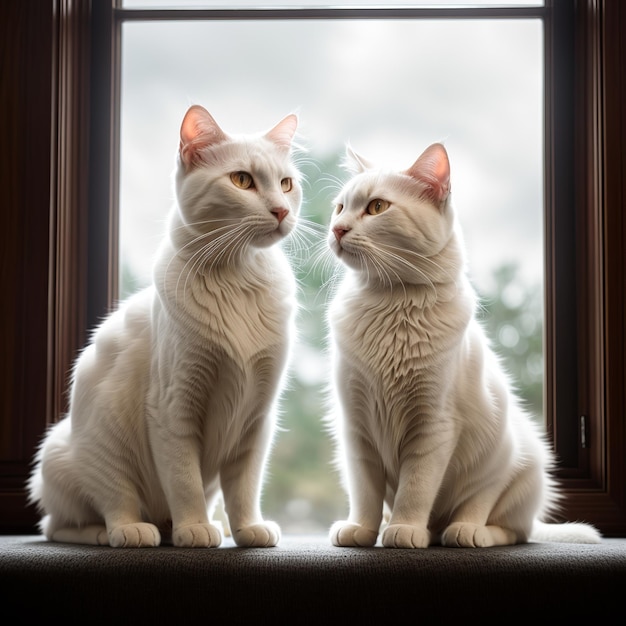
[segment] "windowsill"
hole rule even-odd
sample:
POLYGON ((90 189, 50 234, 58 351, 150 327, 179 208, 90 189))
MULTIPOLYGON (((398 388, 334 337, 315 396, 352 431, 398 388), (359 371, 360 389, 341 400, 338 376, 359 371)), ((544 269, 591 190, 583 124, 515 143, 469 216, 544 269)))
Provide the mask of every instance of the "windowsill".
POLYGON ((395 550, 332 547, 325 536, 284 536, 278 547, 267 549, 239 549, 227 538, 220 549, 181 549, 168 546, 151 549, 127 550, 53 543, 34 536, 0 536, 0 587, 4 613, 25 615, 27 624, 37 619, 81 620, 132 623, 190 623, 190 619, 227 620, 231 623, 264 623, 264 617, 277 624, 323 624, 345 614, 354 623, 391 623, 394 618, 429 624, 429 618, 443 624, 452 619, 502 619, 503 615, 536 619, 538 612, 553 604, 560 619, 567 615, 579 619, 613 615, 613 603, 622 601, 626 582, 626 538, 610 538, 597 545, 537 544, 470 550, 435 547, 424 550, 395 550), (29 590, 33 601, 24 603, 25 590, 29 590))

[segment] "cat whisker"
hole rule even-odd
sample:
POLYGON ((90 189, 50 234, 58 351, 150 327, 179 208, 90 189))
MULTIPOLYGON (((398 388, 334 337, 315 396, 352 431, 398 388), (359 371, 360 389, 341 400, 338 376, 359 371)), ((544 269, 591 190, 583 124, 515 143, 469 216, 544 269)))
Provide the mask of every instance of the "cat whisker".
POLYGON ((398 284, 403 285, 400 275, 395 271, 380 257, 384 255, 393 260, 394 255, 381 249, 379 245, 375 245, 367 238, 361 238, 357 233, 352 240, 352 244, 355 248, 350 251, 357 256, 361 267, 365 270, 368 282, 372 281, 372 276, 370 268, 375 272, 379 282, 393 290, 394 283, 391 273, 394 274, 398 284))
POLYGON ((308 155, 305 151, 301 151, 292 159, 294 164, 300 172, 303 179, 306 180, 306 176, 302 174, 303 166, 308 166, 314 169, 318 172, 321 172, 321 168, 316 160, 308 156, 308 155))
POLYGON ((344 182, 338 177, 330 174, 327 174, 319 179, 320 182, 328 183, 319 190, 323 192, 330 190, 332 190, 334 195, 338 194, 341 188, 344 186, 344 182))
POLYGON ((410 255, 416 257, 421 262, 429 263, 431 266, 456 284, 456 276, 450 272, 450 270, 445 268, 435 261, 430 257, 424 255, 414 251, 387 244, 383 244, 383 247, 394 250, 398 250, 404 254, 410 255))
POLYGON ((330 250, 322 243, 318 248, 307 276, 313 272, 318 272, 321 281, 314 300, 314 304, 318 305, 320 297, 324 297, 324 304, 335 294, 337 285, 339 284, 343 274, 343 266, 340 265, 330 250))
POLYGON ((395 276, 397 280, 396 282, 401 285, 406 296, 406 290, 399 274, 391 268, 390 268, 388 264, 382 262, 376 255, 377 250, 372 248, 367 251, 374 252, 369 257, 379 276, 383 285, 388 284, 390 289, 393 289, 395 283, 392 280, 390 272, 395 276))
POLYGON ((330 252, 327 248, 325 240, 310 241, 312 240, 301 236, 298 244, 300 247, 299 253, 303 252, 306 254, 300 254, 297 259, 300 266, 308 266, 312 269, 316 268, 317 261, 322 253, 330 252))
POLYGON ((239 227, 228 233, 221 236, 219 241, 213 241, 210 246, 200 251, 199 257, 186 277, 183 293, 185 293, 187 288, 187 284, 193 274, 198 275, 202 273, 204 267, 204 273, 210 274, 214 272, 217 265, 221 264, 225 255, 229 254, 225 264, 230 264, 234 255, 238 254, 245 245, 251 238, 251 234, 246 237, 245 229, 239 227), (210 259, 211 261, 210 266, 206 267, 210 259), (220 245, 223 243, 227 245, 220 245))
MULTIPOLYGON (((232 229, 232 225, 227 225, 213 230, 213 231, 199 235, 194 238, 177 251, 177 255, 175 255, 171 258, 166 267, 163 280, 166 282, 170 267, 172 263, 176 258, 180 258, 180 254, 190 247, 196 245, 204 239, 212 237, 218 233, 223 232, 226 234, 232 229)), ((185 268, 187 265, 203 248, 199 249, 201 250, 193 253, 190 258, 185 264, 185 268)), ((209 223, 212 221, 224 221, 222 220, 208 220, 203 223, 209 223)), ((178 292, 178 288, 180 277, 176 285, 176 293, 178 292)))
POLYGON ((311 219, 301 216, 298 222, 298 227, 296 230, 301 230, 318 237, 324 237, 327 230, 326 226, 323 225, 316 222, 311 219))
POLYGON ((398 251, 416 256, 418 261, 430 261, 429 258, 417 253, 397 247, 386 244, 378 244, 380 252, 386 255, 390 258, 397 261, 406 267, 414 271, 429 282, 431 284, 433 284, 427 272, 416 263, 407 259, 401 254, 392 251, 397 249, 398 251))
POLYGON ((208 274, 212 273, 215 267, 220 264, 225 255, 228 253, 228 263, 231 263, 234 255, 239 253, 252 238, 254 234, 254 230, 249 228, 249 225, 242 221, 237 228, 225 235, 220 236, 220 244, 225 243, 215 255, 211 255, 212 250, 207 250, 206 261, 212 256, 212 262, 208 270, 208 274))
POLYGON ((368 256, 362 250, 358 250, 357 255, 359 259, 361 266, 365 268, 367 277, 367 282, 370 282, 370 272, 369 265, 371 265, 367 262, 368 256))
POLYGON ((321 241, 313 245, 313 251, 308 260, 309 268, 309 272, 318 271, 323 275, 329 273, 337 264, 336 258, 328 247, 325 241, 321 241))
POLYGON ((301 217, 299 218, 297 226, 286 240, 284 246, 290 257, 300 264, 306 262, 306 258, 303 253, 308 253, 310 247, 318 245, 324 231, 323 227, 319 224, 301 217))
MULTIPOLYGON (((206 265, 211 258, 213 262, 209 268, 210 273, 230 246, 234 245, 237 239, 245 228, 244 224, 240 223, 235 226, 223 227, 212 232, 210 235, 220 231, 224 231, 217 237, 209 241, 191 256, 181 271, 176 286, 176 293, 178 296, 180 281, 185 274, 185 281, 182 292, 184 297, 185 292, 186 293, 188 282, 192 277, 200 272, 200 268, 206 265)), ((201 237, 196 239, 196 243, 203 238, 201 237)))
POLYGON ((305 167, 309 167, 319 173, 321 173, 321 169, 318 163, 313 159, 302 153, 292 160, 293 161, 300 173, 300 183, 302 187, 311 190, 312 184, 308 176, 304 172, 305 167))
MULTIPOLYGON (((419 275, 426 283, 428 287, 432 288, 435 294, 437 293, 436 285, 431 279, 423 270, 400 255, 397 254, 386 249, 386 246, 380 246, 375 250, 382 255, 386 256, 387 258, 397 262, 419 275)), ((406 295, 406 289, 404 286, 404 281, 402 281, 398 273, 394 271, 394 273, 402 286, 406 295)), ((388 264, 386 264, 387 268, 388 264)))

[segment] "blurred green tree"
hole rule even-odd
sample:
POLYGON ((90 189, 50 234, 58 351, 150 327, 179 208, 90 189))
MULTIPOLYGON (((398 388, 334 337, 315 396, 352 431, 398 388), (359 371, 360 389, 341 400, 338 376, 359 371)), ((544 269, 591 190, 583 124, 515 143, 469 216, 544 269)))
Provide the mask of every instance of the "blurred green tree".
POLYGON ((500 356, 519 395, 538 423, 543 424, 544 415, 543 404, 543 385, 544 375, 543 352, 543 301, 541 285, 525 286, 519 277, 519 269, 516 264, 510 263, 497 268, 493 271, 494 287, 492 293, 484 294, 481 300, 482 310, 480 316, 495 350, 500 356))

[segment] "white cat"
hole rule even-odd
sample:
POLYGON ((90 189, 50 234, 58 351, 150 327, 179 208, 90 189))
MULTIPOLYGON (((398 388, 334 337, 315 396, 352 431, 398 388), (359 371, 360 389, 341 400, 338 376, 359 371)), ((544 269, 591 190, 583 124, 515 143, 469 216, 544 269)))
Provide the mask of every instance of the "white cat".
POLYGON ((176 203, 170 215, 166 236, 156 259, 152 286, 128 299, 104 321, 76 362, 72 382, 69 414, 50 429, 36 458, 36 465, 29 484, 31 498, 45 515, 40 526, 49 540, 126 547, 158 546, 163 531, 170 531, 174 546, 213 547, 221 543, 221 533, 208 517, 221 488, 232 535, 238 546, 275 546, 280 539, 279 525, 263 520, 259 504, 264 469, 275 426, 273 407, 281 387, 289 348, 295 298, 295 280, 286 258, 277 244, 294 229, 302 197, 299 174, 290 157, 298 119, 291 114, 264 135, 227 136, 204 108, 192 105, 183 119, 175 178, 176 203))
POLYGON ((601 538, 594 528, 585 524, 547 524, 542 521, 556 510, 558 493, 549 473, 554 463, 550 449, 516 397, 475 316, 477 297, 466 276, 463 246, 451 202, 449 159, 442 144, 431 145, 406 172, 377 170, 351 150, 347 151, 357 173, 339 194, 328 237, 329 247, 348 269, 329 311, 334 356, 334 388, 337 396, 334 432, 349 501, 349 520, 334 523, 329 535, 336 546, 372 546, 377 542, 385 504, 391 514, 382 534, 382 546, 395 548, 424 548, 437 542, 445 546, 476 547, 513 544, 533 540, 596 542, 601 538))

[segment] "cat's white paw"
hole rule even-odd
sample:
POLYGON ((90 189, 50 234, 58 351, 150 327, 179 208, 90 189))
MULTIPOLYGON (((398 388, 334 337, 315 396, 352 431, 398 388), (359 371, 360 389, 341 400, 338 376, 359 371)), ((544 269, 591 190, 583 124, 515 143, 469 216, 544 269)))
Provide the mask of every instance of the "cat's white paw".
POLYGON ((248 526, 232 531, 233 538, 238 547, 273 547, 277 545, 281 537, 280 527, 274 522, 270 521, 266 521, 261 523, 248 526))
POLYGON ((426 528, 422 527, 404 524, 391 524, 384 530, 382 538, 382 546, 389 548, 406 548, 410 549, 417 548, 426 548, 430 545, 431 537, 430 531, 426 528))
POLYGON ((72 543, 81 543, 93 545, 109 545, 109 537, 105 525, 91 525, 78 528, 73 527, 67 528, 60 528, 53 531, 46 531, 46 536, 52 541, 72 543))
POLYGON ((218 528, 210 524, 199 523, 176 527, 173 531, 172 538, 173 543, 176 547, 197 548, 210 548, 220 546, 222 539, 221 533, 218 528))
POLYGON ((493 545, 490 538, 490 533, 488 533, 486 527, 471 523, 457 522, 447 527, 444 531, 441 538, 441 545, 448 547, 462 547, 466 548, 483 547, 488 547, 493 545))
POLYGON ((155 547, 159 545, 161 540, 159 530, 153 524, 145 523, 135 523, 118 526, 109 530, 109 543, 111 547, 130 548, 155 547))
POLYGON ((442 535, 441 542, 443 546, 452 547, 474 548, 477 547, 489 547, 497 545, 514 545, 517 541, 516 534, 511 530, 497 526, 487 526, 464 522, 455 522, 447 527, 442 535))
POLYGON ((340 521, 334 523, 330 530, 329 536, 333 545, 340 547, 370 547, 375 545, 379 533, 375 530, 367 529, 361 525, 345 521, 340 521))

